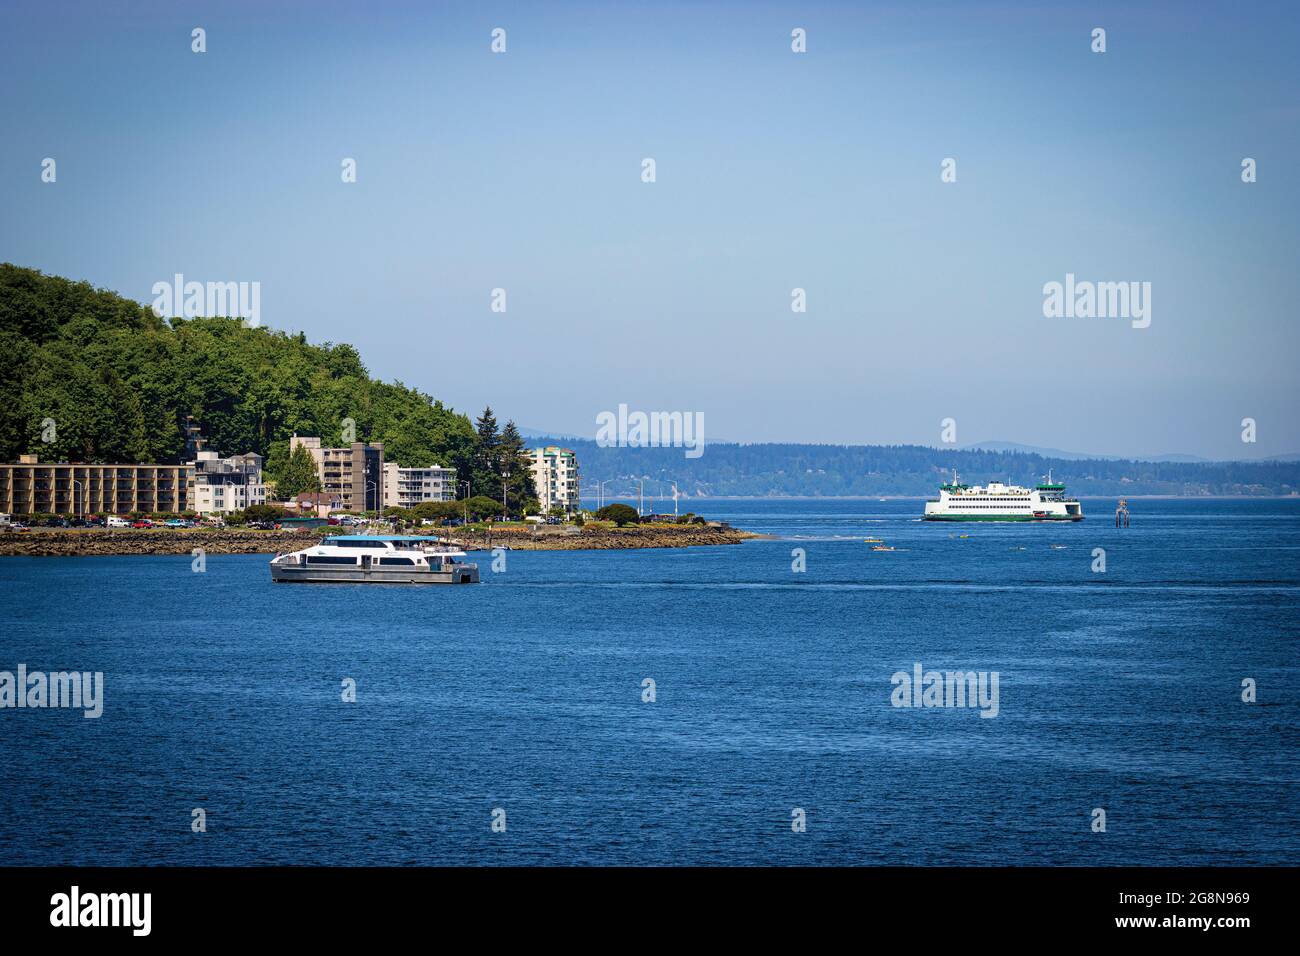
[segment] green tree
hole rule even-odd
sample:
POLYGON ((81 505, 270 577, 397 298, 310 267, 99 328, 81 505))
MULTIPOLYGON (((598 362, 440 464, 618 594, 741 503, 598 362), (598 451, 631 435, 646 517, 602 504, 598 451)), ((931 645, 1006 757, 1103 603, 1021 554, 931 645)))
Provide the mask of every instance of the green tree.
POLYGON ((532 470, 532 458, 527 453, 526 443, 514 422, 510 419, 502 429, 497 450, 498 473, 510 475, 506 483, 510 513, 523 514, 531 510, 536 511, 539 507, 532 470))
POLYGON ((635 509, 627 505, 619 503, 614 503, 598 509, 595 514, 596 519, 612 521, 619 527, 629 524, 635 524, 639 522, 639 517, 635 509))
POLYGON ((281 509, 272 505, 264 505, 254 504, 244 509, 243 516, 245 522, 278 522, 284 519, 286 513, 281 509))
POLYGON ((501 501, 477 495, 465 502, 461 502, 462 508, 467 510, 471 520, 481 520, 488 517, 499 517, 503 512, 501 501))
POLYGON ((321 488, 315 460, 310 451, 304 445, 298 445, 289 457, 282 474, 276 482, 276 491, 281 498, 287 500, 295 499, 299 494, 306 492, 319 492, 321 488))
POLYGON ((500 440, 496 418, 491 408, 487 407, 475 422, 476 435, 471 476, 473 494, 500 500, 501 495, 501 482, 498 456, 500 440))
POLYGON ((462 503, 454 501, 426 501, 419 504, 412 510, 415 517, 422 520, 427 519, 440 523, 444 523, 449 520, 463 516, 464 510, 462 503))

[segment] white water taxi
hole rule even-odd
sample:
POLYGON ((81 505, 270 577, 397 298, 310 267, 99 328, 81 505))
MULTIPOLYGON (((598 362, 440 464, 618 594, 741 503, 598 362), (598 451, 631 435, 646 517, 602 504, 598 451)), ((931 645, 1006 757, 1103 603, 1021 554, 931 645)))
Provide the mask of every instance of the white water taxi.
POLYGON ((436 538, 396 535, 343 535, 328 537, 319 544, 296 552, 276 556, 270 563, 272 582, 333 583, 402 583, 463 584, 480 582, 477 564, 464 563, 465 552, 442 544, 436 538))

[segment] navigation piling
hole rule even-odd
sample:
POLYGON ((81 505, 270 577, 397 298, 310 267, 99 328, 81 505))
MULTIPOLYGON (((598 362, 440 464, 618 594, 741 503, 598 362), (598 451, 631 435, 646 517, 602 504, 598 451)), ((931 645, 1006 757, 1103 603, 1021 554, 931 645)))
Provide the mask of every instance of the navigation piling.
POLYGON ((1120 527, 1129 528, 1129 511, 1126 499, 1120 499, 1115 514, 1115 525, 1118 529, 1120 527))

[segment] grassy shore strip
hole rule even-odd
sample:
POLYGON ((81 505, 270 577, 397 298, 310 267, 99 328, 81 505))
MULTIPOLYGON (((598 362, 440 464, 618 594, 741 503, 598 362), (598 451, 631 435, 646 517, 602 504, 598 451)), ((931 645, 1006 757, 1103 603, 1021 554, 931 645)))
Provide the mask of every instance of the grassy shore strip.
MULTIPOLYGON (((208 554, 268 554, 289 552, 314 545, 328 534, 339 533, 334 529, 267 531, 248 529, 153 529, 143 530, 121 529, 36 529, 21 533, 0 533, 0 556, 189 555, 196 548, 208 554)), ((701 526, 654 525, 622 528, 583 528, 571 533, 562 528, 497 528, 490 534, 473 530, 450 529, 452 540, 466 548, 508 547, 517 550, 555 550, 663 548, 734 544, 758 535, 736 529, 701 526)))

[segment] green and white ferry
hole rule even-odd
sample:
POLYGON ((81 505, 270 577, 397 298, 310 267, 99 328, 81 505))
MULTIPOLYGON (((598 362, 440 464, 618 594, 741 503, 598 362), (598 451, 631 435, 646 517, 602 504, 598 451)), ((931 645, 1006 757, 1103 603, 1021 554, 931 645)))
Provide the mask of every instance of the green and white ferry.
POLYGON ((925 505, 923 519, 931 521, 1078 521, 1084 518, 1079 501, 1065 497, 1065 485, 1053 481, 1050 474, 1032 489, 995 482, 983 486, 962 484, 954 471, 952 482, 940 486, 939 498, 928 500, 925 505))

